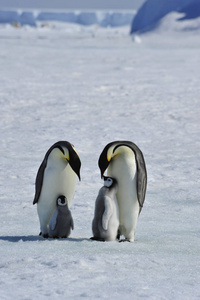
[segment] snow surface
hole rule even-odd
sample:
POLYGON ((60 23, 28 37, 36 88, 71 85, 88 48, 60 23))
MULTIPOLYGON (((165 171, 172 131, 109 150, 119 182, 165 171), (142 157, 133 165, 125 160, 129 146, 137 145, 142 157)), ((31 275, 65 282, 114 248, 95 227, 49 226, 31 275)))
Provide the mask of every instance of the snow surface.
POLYGON ((188 19, 193 18, 200 17, 200 0, 146 0, 140 8, 134 18, 132 22, 131 33, 140 32, 144 32, 153 30, 159 25, 159 21, 166 15, 172 11, 181 12, 185 14, 182 19, 188 19))
POLYGON ((0 298, 4 300, 11 299, 94 299, 193 299, 200 299, 200 242, 199 219, 200 206, 199 195, 199 158, 200 140, 199 131, 200 59, 199 50, 200 46, 199 31, 173 30, 173 22, 169 31, 160 30, 135 38, 133 42, 129 35, 129 27, 110 28, 51 22, 48 27, 35 27, 24 26, 18 29, 8 24, 0 25, 0 76, 1 80, 0 97, 1 108, 0 129, 0 190, 1 200, 0 253, 1 257, 0 270, 0 298), (96 196, 102 184, 97 162, 103 148, 109 141, 125 139, 135 142, 142 150, 146 161, 148 174, 148 184, 146 200, 137 227, 135 243, 99 242, 89 240, 92 235, 91 227, 96 196), (39 235, 39 223, 36 207, 32 205, 35 179, 38 168, 48 148, 55 142, 62 139, 74 144, 82 162, 81 174, 82 179, 77 185, 74 199, 71 209, 75 227, 68 239, 60 240, 43 239, 39 235))

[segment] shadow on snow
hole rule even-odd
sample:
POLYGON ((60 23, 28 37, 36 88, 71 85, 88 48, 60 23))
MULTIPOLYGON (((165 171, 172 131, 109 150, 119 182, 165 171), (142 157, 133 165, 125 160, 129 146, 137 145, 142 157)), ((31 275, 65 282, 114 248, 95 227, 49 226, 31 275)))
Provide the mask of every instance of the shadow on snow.
POLYGON ((43 238, 42 236, 38 236, 30 235, 28 236, 0 236, 0 241, 16 242, 22 241, 25 242, 30 241, 34 242, 35 241, 52 241, 56 240, 63 241, 61 240, 65 241, 74 242, 91 241, 89 238, 61 238, 57 239, 49 238, 43 238))

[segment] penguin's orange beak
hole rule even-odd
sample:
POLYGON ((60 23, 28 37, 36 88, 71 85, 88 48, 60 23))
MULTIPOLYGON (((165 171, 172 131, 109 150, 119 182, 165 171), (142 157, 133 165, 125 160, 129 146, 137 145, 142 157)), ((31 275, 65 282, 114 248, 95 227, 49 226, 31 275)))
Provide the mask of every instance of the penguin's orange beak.
POLYGON ((70 161, 70 157, 69 156, 65 156, 65 159, 69 162, 70 161))

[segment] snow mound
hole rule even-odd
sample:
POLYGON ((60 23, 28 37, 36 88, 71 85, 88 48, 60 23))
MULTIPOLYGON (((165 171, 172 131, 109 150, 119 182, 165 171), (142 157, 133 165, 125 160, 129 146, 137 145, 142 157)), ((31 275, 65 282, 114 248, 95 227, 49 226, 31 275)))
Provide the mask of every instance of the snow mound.
POLYGON ((184 17, 184 15, 176 12, 171 12, 173 13, 169 13, 168 15, 161 19, 158 25, 154 31, 160 33, 165 32, 186 32, 191 31, 200 30, 200 18, 191 19, 184 19, 184 17), (179 20, 184 20, 185 21, 181 21, 179 20))
POLYGON ((200 0, 147 0, 142 6, 137 13, 133 20, 131 28, 131 33, 140 32, 144 32, 152 30, 156 28, 159 24, 159 22, 164 16, 173 11, 184 13, 185 15, 180 19, 178 21, 196 17, 200 16, 200 0))
POLYGON ((23 12, 18 11, 2 10, 0 13, 0 23, 8 23, 12 24, 14 23, 18 23, 21 25, 37 26, 37 21, 56 21, 63 22, 76 23, 82 25, 92 25, 96 24, 102 27, 116 27, 121 26, 130 25, 135 15, 136 11, 128 12, 123 11, 121 12, 91 11, 77 12, 70 11, 68 12, 57 12, 51 11, 34 13, 34 12, 23 12))

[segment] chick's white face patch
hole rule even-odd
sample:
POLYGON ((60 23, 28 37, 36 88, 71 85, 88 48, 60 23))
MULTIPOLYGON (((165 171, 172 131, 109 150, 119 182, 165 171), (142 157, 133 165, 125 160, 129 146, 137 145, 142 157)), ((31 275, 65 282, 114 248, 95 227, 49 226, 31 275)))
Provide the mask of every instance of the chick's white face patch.
POLYGON ((104 182, 104 186, 109 187, 113 184, 113 179, 111 178, 107 178, 104 182))
POLYGON ((65 198, 66 199, 58 198, 57 202, 59 206, 65 206, 67 203, 67 199, 65 198))

